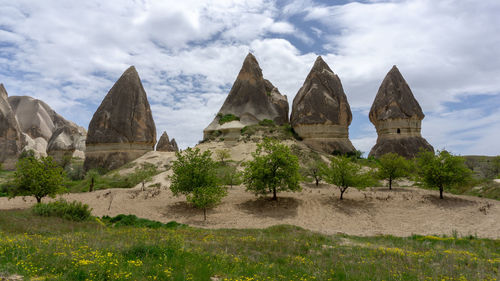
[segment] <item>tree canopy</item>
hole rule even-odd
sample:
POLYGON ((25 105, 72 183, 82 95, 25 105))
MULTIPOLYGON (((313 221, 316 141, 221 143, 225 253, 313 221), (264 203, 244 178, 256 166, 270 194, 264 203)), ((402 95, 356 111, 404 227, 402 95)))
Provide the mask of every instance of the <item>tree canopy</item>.
POLYGON ((64 190, 63 184, 65 177, 64 171, 50 156, 46 157, 42 157, 39 159, 32 155, 28 155, 19 159, 17 165, 17 169, 14 174, 14 187, 12 191, 12 196, 22 195, 25 196, 34 196, 39 204, 43 197, 49 196, 53 197, 64 190))
POLYGON ((391 152, 383 155, 379 159, 379 167, 377 175, 382 179, 388 179, 389 189, 392 189, 392 183, 395 179, 407 176, 409 173, 410 166, 409 161, 405 158, 401 156, 396 153, 391 152))
POLYGON ((443 199, 443 192, 444 188, 449 188, 457 185, 466 183, 471 178, 471 170, 465 165, 464 158, 459 156, 455 156, 447 151, 443 150, 438 152, 435 154, 430 151, 426 151, 420 152, 416 159, 417 163, 419 180, 427 186, 430 187, 435 187, 439 188, 440 194, 440 198, 443 199))
POLYGON ((248 190, 253 192, 258 195, 260 194, 264 195, 272 192, 273 196, 272 199, 277 201, 277 192, 282 191, 300 191, 301 189, 299 182, 300 179, 298 158, 292 154, 289 147, 273 139, 267 138, 257 145, 257 150, 252 154, 254 159, 245 163, 244 180, 248 190))

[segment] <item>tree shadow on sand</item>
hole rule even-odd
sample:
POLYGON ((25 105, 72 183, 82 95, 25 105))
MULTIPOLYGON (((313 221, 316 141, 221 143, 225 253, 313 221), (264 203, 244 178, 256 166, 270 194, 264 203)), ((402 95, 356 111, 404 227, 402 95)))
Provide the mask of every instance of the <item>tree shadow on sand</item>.
POLYGON ((261 217, 281 218, 285 218, 296 217, 298 213, 298 207, 301 200, 289 197, 278 197, 276 201, 272 200, 267 197, 259 197, 259 198, 251 200, 238 204, 237 206, 246 213, 256 216, 261 217))
POLYGON ((465 207, 477 204, 477 202, 458 197, 444 196, 444 199, 440 199, 438 194, 434 195, 435 194, 428 194, 430 195, 426 195, 422 196, 424 202, 428 202, 436 206, 446 208, 458 208, 465 207))
POLYGON ((332 208, 333 212, 338 212, 350 216, 356 215, 362 213, 367 213, 373 212, 375 205, 371 200, 358 200, 347 198, 341 200, 336 196, 329 196, 324 198, 323 197, 321 204, 332 208))

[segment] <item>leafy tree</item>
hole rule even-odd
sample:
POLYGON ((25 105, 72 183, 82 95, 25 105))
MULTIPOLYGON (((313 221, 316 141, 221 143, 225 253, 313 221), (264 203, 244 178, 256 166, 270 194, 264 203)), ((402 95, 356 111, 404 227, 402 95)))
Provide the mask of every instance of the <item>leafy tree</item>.
POLYGON ((389 189, 392 189, 392 181, 398 178, 404 177, 408 175, 410 167, 408 160, 401 156, 396 153, 388 153, 383 155, 383 156, 379 158, 379 165, 378 174, 379 178, 383 179, 387 179, 389 184, 389 189))
POLYGON ((176 153, 177 159, 172 166, 173 174, 170 178, 172 182, 170 188, 175 196, 186 195, 187 201, 191 203, 197 208, 203 209, 205 221, 206 219, 206 210, 219 204, 221 200, 227 193, 224 187, 219 185, 216 173, 216 164, 211 157, 211 152, 207 151, 200 153, 199 147, 195 149, 189 148, 181 152, 176 153))
POLYGON ((87 181, 89 185, 89 192, 93 192, 94 190, 95 184, 100 175, 97 169, 92 169, 86 172, 85 178, 87 181))
POLYGON ((221 164, 225 165, 225 160, 229 159, 231 157, 230 152, 228 149, 220 149, 216 150, 216 156, 217 160, 221 162, 221 164))
POLYGON ((242 181, 241 176, 242 178, 241 172, 238 171, 236 166, 230 165, 222 165, 217 168, 217 176, 221 184, 231 186, 241 184, 242 181))
POLYGON ((245 163, 244 177, 244 181, 247 186, 247 190, 254 192, 256 194, 262 194, 273 193, 272 200, 277 200, 277 192, 289 190, 292 191, 300 191, 299 179, 300 179, 298 158, 292 154, 288 146, 281 144, 276 140, 272 139, 264 139, 263 143, 258 143, 256 151, 252 154, 254 159, 245 163))
POLYGON ((499 176, 500 174, 500 156, 495 156, 491 161, 490 170, 492 177, 495 178, 499 176))
POLYGON ((363 173, 361 170, 361 166, 351 161, 350 157, 344 156, 331 157, 331 162, 329 166, 325 166, 322 171, 323 178, 327 183, 336 185, 339 189, 340 193, 340 200, 343 200, 343 195, 346 190, 350 187, 363 188, 370 185, 372 182, 371 176, 367 173, 363 173))
POLYGON ((417 163, 419 180, 425 184, 426 186, 439 188, 440 194, 440 199, 443 199, 443 189, 466 183, 471 178, 471 170, 465 165, 463 157, 455 156, 444 150, 438 152, 435 154, 430 151, 423 151, 418 154, 416 161, 417 163))
POLYGON ((303 176, 307 179, 313 179, 315 182, 316 186, 319 186, 319 183, 322 179, 323 175, 321 171, 324 169, 325 163, 318 157, 319 158, 309 160, 301 170, 303 176))
POLYGON ((30 195, 35 197, 38 203, 40 203, 42 198, 46 196, 54 197, 58 193, 62 192, 64 190, 63 185, 65 176, 64 171, 50 156, 46 157, 42 157, 39 159, 33 156, 27 156, 20 159, 17 164, 17 169, 14 175, 14 184, 15 186, 12 191, 12 196, 23 195, 30 196, 30 195))

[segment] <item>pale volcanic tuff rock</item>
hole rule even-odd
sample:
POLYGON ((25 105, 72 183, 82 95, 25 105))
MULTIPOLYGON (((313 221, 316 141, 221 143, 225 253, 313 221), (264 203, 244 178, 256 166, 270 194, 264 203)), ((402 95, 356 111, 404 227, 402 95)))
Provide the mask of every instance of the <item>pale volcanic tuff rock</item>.
POLYGON ((94 168, 115 169, 139 157, 149 151, 153 151, 156 141, 156 129, 147 96, 135 67, 132 66, 127 69, 113 86, 106 96, 97 110, 94 114, 89 126, 86 142, 86 157, 84 165, 85 171, 94 168))
POLYGON ((256 124, 265 119, 272 120, 278 125, 288 123, 288 112, 289 108, 286 96, 282 95, 274 85, 263 77, 262 71, 255 57, 249 52, 244 61, 242 67, 224 103, 213 121, 204 131, 204 138, 206 139, 214 132, 219 131, 225 135, 225 139, 238 139, 240 135, 240 131, 243 127, 256 124), (222 124, 218 121, 227 114, 233 114, 240 119, 222 124))
POLYGON ((85 140, 86 134, 85 129, 72 122, 67 120, 57 113, 48 105, 43 101, 27 96, 12 96, 7 99, 15 114, 22 132, 23 132, 24 144, 23 150, 33 150, 37 156, 46 156, 49 142, 55 132, 59 129, 65 127, 71 128, 76 135, 70 137, 76 142, 70 145, 77 147, 78 153, 73 156, 83 157, 83 153, 85 147, 80 140, 85 140))
POLYGON ((349 139, 348 128, 352 120, 352 115, 348 101, 339 78, 322 59, 320 55, 316 60, 306 79, 294 99, 291 113, 290 122, 295 132, 303 139, 304 143, 313 149, 322 151, 328 153, 347 153, 356 150, 349 139))
POLYGON ((170 141, 168 136, 165 130, 159 139, 159 140, 156 147, 156 151, 176 152, 179 150, 176 142, 174 138, 170 141))
POLYGON ((2 83, 0 85, 0 163, 2 163, 2 168, 7 169, 14 169, 19 154, 22 148, 22 133, 14 113, 8 101, 8 95, 2 83))
POLYGON ((84 158, 86 134, 85 130, 83 128, 79 127, 65 125, 57 129, 52 135, 48 142, 47 149, 47 154, 52 157, 57 161, 61 161, 65 156, 72 157, 84 158))
POLYGON ((407 158, 414 158, 421 149, 434 151, 433 147, 421 136, 421 121, 425 116, 420 106, 414 96, 410 88, 396 66, 393 66, 384 79, 379 89, 369 114, 370 121, 375 125, 378 136, 377 142, 370 152, 369 156, 379 157, 391 151, 407 158))

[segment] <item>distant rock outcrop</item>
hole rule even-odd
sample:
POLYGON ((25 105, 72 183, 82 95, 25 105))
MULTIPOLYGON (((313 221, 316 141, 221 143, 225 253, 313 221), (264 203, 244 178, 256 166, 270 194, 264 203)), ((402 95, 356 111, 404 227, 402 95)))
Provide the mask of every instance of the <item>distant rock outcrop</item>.
POLYGON ((52 135, 48 142, 47 147, 47 154, 52 157, 57 161, 61 161, 65 157, 73 157, 84 158, 86 134, 84 128, 65 125, 65 126, 58 128, 52 135))
POLYGON ((84 142, 82 147, 81 139, 85 140, 86 134, 85 129, 72 122, 67 120, 57 113, 48 105, 43 101, 27 96, 12 96, 7 99, 15 114, 24 137, 24 145, 23 150, 34 150, 37 156, 47 156, 47 146, 54 134, 57 130, 66 127, 70 129, 65 132, 73 131, 76 135, 70 137, 76 142, 70 145, 81 151, 74 156, 82 156, 85 149, 84 142))
POLYGON ((14 113, 8 101, 8 95, 2 83, 0 85, 0 163, 2 163, 2 168, 7 169, 14 169, 17 161, 17 158, 22 148, 22 133, 14 113))
POLYGON ((174 138, 170 141, 168 136, 166 132, 164 131, 159 140, 156 147, 156 151, 175 152, 179 151, 178 150, 178 147, 176 142, 174 138))
POLYGON ((147 96, 135 67, 132 66, 127 69, 113 86, 106 96, 97 110, 94 114, 89 126, 86 142, 86 157, 84 165, 85 171, 94 168, 115 169, 139 157, 149 151, 154 150, 154 146, 156 142, 156 129, 147 96))
POLYGON ((420 106, 414 96, 410 88, 396 66, 393 66, 382 82, 370 111, 369 116, 371 122, 375 125, 378 136, 377 142, 370 152, 369 156, 379 157, 389 152, 393 152, 407 158, 414 158, 421 149, 434 151, 433 147, 421 136, 421 121, 425 116, 420 106))
POLYGON ((356 150, 349 139, 348 128, 352 120, 352 115, 348 101, 339 78, 322 59, 320 55, 316 60, 303 85, 298 92, 293 101, 292 111, 290 122, 294 130, 303 140, 305 144, 314 149, 329 153, 347 153, 356 150))
POLYGON ((205 140, 215 133, 224 135, 226 139, 238 139, 242 128, 249 125, 257 124, 265 119, 272 120, 275 124, 280 125, 288 123, 288 112, 289 108, 286 96, 282 95, 274 85, 263 77, 262 71, 255 57, 250 52, 244 60, 243 65, 225 101, 214 120, 204 131, 205 140))

